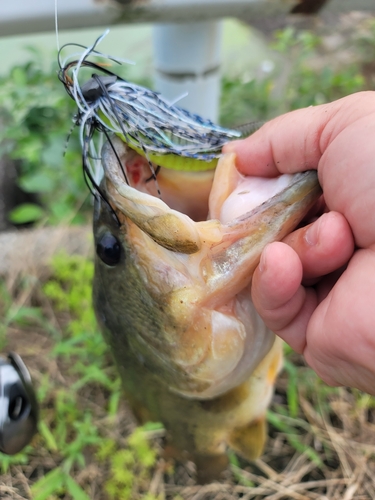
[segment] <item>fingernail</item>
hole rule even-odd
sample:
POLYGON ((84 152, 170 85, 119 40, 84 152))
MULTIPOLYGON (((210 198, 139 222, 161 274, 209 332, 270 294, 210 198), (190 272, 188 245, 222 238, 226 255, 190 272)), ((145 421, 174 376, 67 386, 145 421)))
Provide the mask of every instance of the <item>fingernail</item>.
POLYGON ((321 231, 322 220, 325 215, 324 213, 320 218, 309 226, 305 233, 304 238, 308 245, 313 246, 315 246, 318 242, 320 229, 321 231))
POLYGON ((259 264, 258 268, 261 273, 265 271, 267 264, 267 256, 268 244, 264 249, 261 255, 259 264))

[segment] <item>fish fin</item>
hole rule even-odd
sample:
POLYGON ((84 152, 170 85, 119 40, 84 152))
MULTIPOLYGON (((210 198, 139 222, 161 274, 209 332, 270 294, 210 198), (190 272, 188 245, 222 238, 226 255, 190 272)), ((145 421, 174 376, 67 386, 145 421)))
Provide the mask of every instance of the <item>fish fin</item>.
POLYGON ((221 474, 227 469, 229 461, 227 455, 224 453, 220 454, 195 454, 191 457, 196 465, 197 473, 197 480, 198 484, 206 484, 216 480, 220 479, 221 474))
POLYGON ((267 436, 267 427, 265 415, 254 422, 242 427, 235 428, 231 433, 228 440, 228 443, 231 448, 249 461, 254 461, 262 454, 267 436))
POLYGON ((267 382, 271 385, 273 386, 278 375, 283 365, 283 355, 282 344, 280 344, 278 349, 275 354, 268 369, 267 376, 267 382))
POLYGON ((197 479, 198 484, 206 484, 221 478, 221 474, 227 469, 229 461, 226 453, 221 452, 213 453, 197 451, 194 452, 185 450, 184 451, 177 447, 167 438, 171 437, 167 435, 166 444, 164 447, 162 455, 164 459, 169 463, 177 462, 178 463, 186 463, 186 461, 191 460, 195 463, 196 467, 197 479))

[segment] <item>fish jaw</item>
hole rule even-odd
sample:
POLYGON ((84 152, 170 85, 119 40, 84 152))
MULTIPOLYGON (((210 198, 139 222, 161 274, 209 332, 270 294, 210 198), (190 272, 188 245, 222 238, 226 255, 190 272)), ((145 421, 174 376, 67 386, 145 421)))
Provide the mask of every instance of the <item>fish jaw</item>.
MULTIPOLYGON (((251 302, 249 288, 252 274, 258 262, 263 248, 271 241, 281 239, 297 225, 319 196, 320 190, 314 171, 294 176, 285 190, 253 210, 225 224, 216 219, 196 223, 186 215, 172 209, 160 199, 138 191, 124 183, 116 156, 110 148, 103 152, 105 177, 103 189, 120 223, 120 227, 109 227, 116 235, 127 257, 114 274, 97 258, 96 269, 96 309, 101 311, 101 320, 105 327, 113 313, 110 309, 115 303, 116 313, 109 330, 121 335, 130 352, 140 360, 140 368, 150 370, 172 391, 186 397, 201 399, 215 398, 240 384, 250 376, 274 343, 274 335, 265 326, 257 314, 251 302), (123 304, 119 300, 119 289, 124 299, 123 304), (100 288, 106 289, 106 298, 100 292, 100 288)), ((234 167, 235 155, 226 155, 220 160, 217 172, 219 180, 234 167)), ((97 218, 95 231, 97 242, 101 234, 108 229, 108 214, 97 218)), ((214 201, 210 203, 210 212, 220 211, 214 201)), ((221 205, 228 196, 218 196, 221 205)), ((216 195, 221 186, 217 184, 215 173, 216 195)))

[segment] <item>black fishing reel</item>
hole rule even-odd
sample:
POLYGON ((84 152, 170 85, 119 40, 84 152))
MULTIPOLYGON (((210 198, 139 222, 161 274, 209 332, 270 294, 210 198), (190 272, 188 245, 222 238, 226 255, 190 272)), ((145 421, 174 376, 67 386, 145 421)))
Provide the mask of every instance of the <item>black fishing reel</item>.
POLYGON ((0 357, 0 452, 10 455, 16 454, 24 448, 31 440, 37 430, 38 414, 38 406, 30 375, 20 356, 13 352, 8 354, 7 359, 0 357))

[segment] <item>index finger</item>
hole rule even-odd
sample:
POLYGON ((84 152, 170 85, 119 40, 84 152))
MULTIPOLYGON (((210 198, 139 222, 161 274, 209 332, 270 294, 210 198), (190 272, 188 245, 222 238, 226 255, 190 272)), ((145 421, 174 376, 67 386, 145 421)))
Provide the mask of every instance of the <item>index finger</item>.
POLYGON ((236 161, 238 169, 245 174, 259 176, 272 177, 284 173, 292 173, 312 169, 317 169, 321 158, 328 146, 343 129, 361 117, 374 112, 375 106, 375 92, 361 92, 328 104, 297 110, 283 115, 268 122, 248 138, 226 144, 223 149, 224 152, 235 152, 237 157, 236 161))

